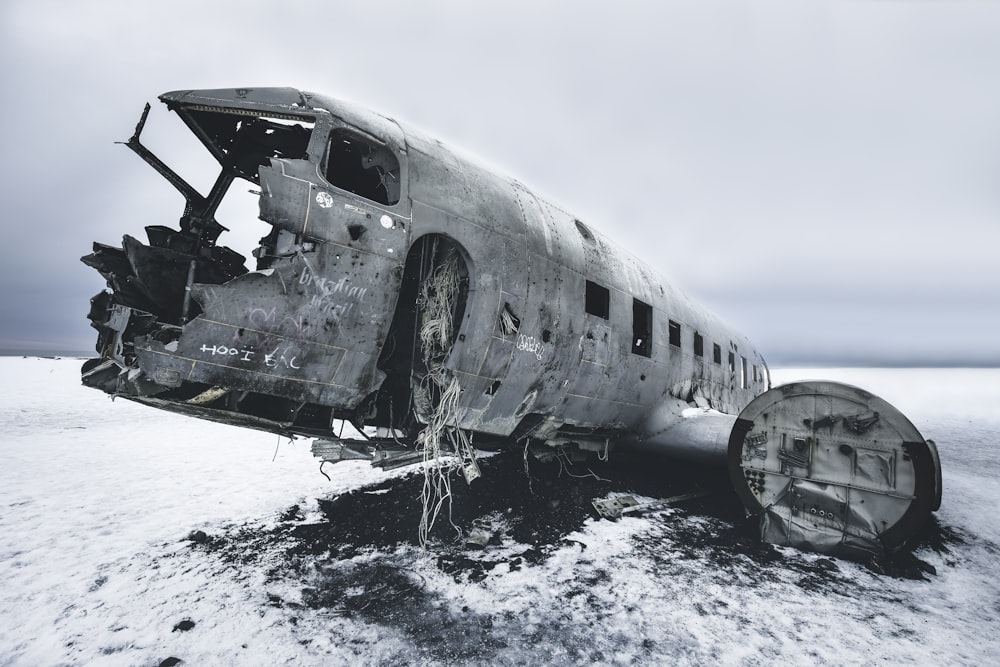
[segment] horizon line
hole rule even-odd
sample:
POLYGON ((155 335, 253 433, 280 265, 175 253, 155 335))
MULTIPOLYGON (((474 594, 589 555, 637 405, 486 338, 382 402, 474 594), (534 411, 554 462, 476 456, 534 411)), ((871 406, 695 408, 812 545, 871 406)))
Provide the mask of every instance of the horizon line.
MULTIPOLYGON (((868 359, 846 358, 839 360, 811 360, 793 359, 766 363, 768 369, 821 368, 861 368, 910 369, 993 369, 1000 368, 1000 361, 950 360, 912 360, 908 361, 890 360, 881 361, 868 359)), ((67 351, 20 351, 0 350, 0 357, 14 357, 48 359, 69 358, 83 360, 97 358, 96 352, 67 351)))

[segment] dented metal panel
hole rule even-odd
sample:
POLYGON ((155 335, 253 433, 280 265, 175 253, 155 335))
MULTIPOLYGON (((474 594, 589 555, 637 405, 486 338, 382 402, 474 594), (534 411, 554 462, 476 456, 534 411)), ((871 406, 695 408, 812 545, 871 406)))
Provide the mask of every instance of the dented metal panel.
POLYGON ((858 388, 831 382, 805 382, 781 386, 758 397, 740 415, 729 442, 729 471, 736 489, 751 513, 761 516, 761 537, 766 541, 844 555, 875 554, 900 546, 939 504, 940 491, 936 450, 901 413, 886 402, 858 388))

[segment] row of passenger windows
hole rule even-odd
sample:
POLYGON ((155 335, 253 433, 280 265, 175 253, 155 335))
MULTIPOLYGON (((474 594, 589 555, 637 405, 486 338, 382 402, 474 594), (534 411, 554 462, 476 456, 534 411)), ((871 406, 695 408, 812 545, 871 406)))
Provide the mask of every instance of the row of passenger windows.
MULTIPOLYGON (((632 353, 651 358, 652 348, 652 324, 653 318, 652 307, 638 299, 633 298, 632 339, 632 353)), ((594 282, 586 280, 585 311, 606 320, 610 319, 610 290, 594 282)), ((728 351, 728 371, 734 376, 738 369, 741 389, 748 387, 750 382, 756 383, 764 381, 764 370, 756 364, 748 364, 746 357, 740 356, 740 365, 737 369, 735 350, 728 351)), ((682 349, 681 323, 669 319, 668 324, 669 345, 682 349)), ((696 357, 704 358, 705 338, 697 331, 693 331, 693 352, 696 357)), ((719 343, 712 343, 712 362, 722 366, 722 349, 719 343)))

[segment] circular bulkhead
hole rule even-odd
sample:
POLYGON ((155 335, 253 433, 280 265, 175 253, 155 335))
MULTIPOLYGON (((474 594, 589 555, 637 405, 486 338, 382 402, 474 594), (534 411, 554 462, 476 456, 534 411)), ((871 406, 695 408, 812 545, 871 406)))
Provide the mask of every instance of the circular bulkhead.
POLYGON ((750 514, 760 516, 760 538, 769 543, 854 558, 878 555, 898 547, 914 536, 941 502, 940 464, 934 442, 925 440, 907 418, 889 403, 859 388, 835 382, 811 381, 782 385, 756 397, 740 414, 730 436, 728 455, 729 472, 734 487, 750 514))

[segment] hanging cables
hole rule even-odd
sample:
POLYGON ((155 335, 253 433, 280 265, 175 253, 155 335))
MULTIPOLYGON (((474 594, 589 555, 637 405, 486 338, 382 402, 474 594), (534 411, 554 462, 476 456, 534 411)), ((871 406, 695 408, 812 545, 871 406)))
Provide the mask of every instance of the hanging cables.
MULTIPOLYGON (((431 530, 445 504, 451 500, 451 471, 465 459, 471 458, 474 465, 474 454, 469 439, 456 427, 461 387, 458 380, 443 364, 451 345, 454 325, 453 319, 460 288, 459 257, 451 246, 441 250, 438 239, 434 239, 430 247, 429 268, 421 283, 417 304, 421 316, 419 334, 420 349, 426 372, 420 383, 421 393, 428 398, 433 408, 428 422, 417 438, 417 446, 423 450, 424 482, 421 493, 422 513, 418 531, 419 544, 425 548, 431 530)), ((455 526, 460 537, 462 531, 455 526)))

